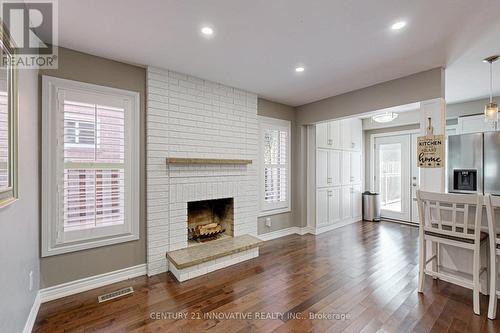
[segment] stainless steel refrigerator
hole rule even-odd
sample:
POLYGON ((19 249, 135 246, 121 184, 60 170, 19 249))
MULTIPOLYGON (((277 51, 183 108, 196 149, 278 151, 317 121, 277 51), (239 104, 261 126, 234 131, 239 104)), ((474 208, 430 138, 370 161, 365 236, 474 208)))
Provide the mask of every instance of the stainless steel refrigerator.
POLYGON ((490 193, 496 195, 500 195, 500 132, 487 132, 483 133, 478 133, 458 135, 453 135, 448 137, 448 166, 447 170, 448 184, 448 192, 453 193, 490 193))

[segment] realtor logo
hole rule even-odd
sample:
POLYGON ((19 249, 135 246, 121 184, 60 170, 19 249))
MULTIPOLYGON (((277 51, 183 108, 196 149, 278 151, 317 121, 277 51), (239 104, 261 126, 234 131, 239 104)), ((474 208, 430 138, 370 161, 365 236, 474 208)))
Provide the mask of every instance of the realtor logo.
POLYGON ((2 18, 4 27, 9 37, 4 34, 3 38, 8 40, 3 40, 4 45, 13 50, 13 56, 9 58, 2 56, 2 65, 14 65, 20 68, 43 69, 52 69, 57 68, 57 46, 57 25, 57 10, 56 1, 2 1, 2 18))

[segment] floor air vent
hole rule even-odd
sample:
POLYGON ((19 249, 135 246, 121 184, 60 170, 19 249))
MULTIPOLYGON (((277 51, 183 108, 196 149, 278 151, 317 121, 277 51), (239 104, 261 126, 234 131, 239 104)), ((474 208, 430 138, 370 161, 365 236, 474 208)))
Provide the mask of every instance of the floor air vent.
POLYGON ((134 291, 132 287, 129 287, 115 291, 99 296, 98 297, 98 301, 99 303, 107 301, 133 293, 134 291))

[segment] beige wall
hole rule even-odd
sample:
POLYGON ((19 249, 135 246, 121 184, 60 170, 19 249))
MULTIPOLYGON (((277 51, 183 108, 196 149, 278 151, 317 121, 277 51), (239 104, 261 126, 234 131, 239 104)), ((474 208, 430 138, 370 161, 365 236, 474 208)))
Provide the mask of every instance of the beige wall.
POLYGON ((38 135, 39 131, 37 106, 38 102, 38 83, 36 70, 21 69, 19 73, 18 88, 19 111, 18 154, 18 179, 19 199, 7 206, 0 208, 0 261, 1 265, 0 282, 0 332, 22 332, 36 296, 39 286, 39 190, 39 154, 38 135), (29 291, 29 271, 33 272, 33 289, 29 291))
MULTIPOLYGON (((66 282, 145 263, 146 259, 145 202, 145 108, 146 69, 62 48, 59 48, 59 68, 55 70, 41 70, 39 76, 40 83, 42 75, 46 75, 106 86, 140 92, 140 109, 141 115, 140 134, 140 154, 141 158, 140 171, 140 239, 135 241, 42 258, 40 262, 41 284, 42 288, 51 286, 66 282)), ((41 111, 41 98, 38 106, 41 111)))
POLYGON ((296 122, 294 108, 289 106, 259 98, 258 101, 258 115, 273 118, 287 120, 291 122, 291 190, 291 202, 292 210, 288 213, 278 214, 269 216, 271 219, 271 226, 270 228, 265 225, 265 217, 258 218, 258 234, 262 234, 287 228, 294 226, 300 225, 300 221, 298 221, 297 207, 298 207, 296 191, 297 185, 296 180, 299 176, 297 167, 298 163, 298 149, 299 144, 298 139, 298 128, 296 122))
POLYGON ((385 82, 365 88, 328 98, 301 106, 297 108, 297 124, 310 124, 323 121, 360 114, 376 110, 442 97, 444 97, 444 71, 441 67, 405 77, 385 82))

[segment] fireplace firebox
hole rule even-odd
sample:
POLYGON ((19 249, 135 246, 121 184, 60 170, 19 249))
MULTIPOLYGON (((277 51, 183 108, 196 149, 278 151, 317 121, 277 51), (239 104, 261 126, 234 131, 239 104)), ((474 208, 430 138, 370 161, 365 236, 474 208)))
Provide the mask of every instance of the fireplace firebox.
POLYGON ((225 198, 221 199, 188 202, 188 242, 192 244, 202 242, 218 239, 225 236, 233 236, 234 212, 234 202, 233 198, 225 198))

